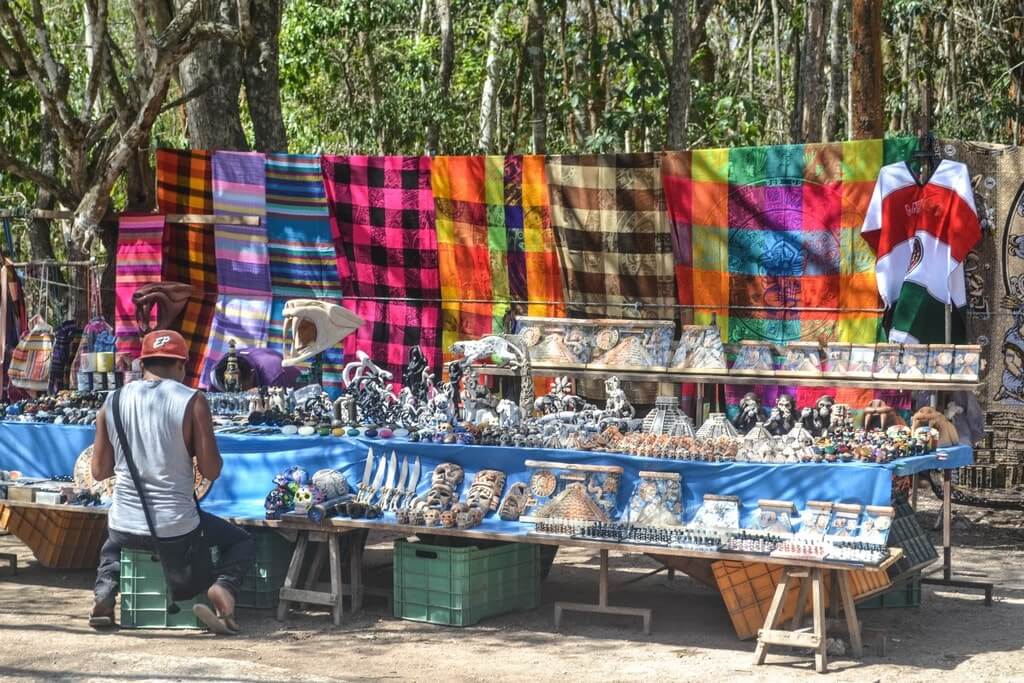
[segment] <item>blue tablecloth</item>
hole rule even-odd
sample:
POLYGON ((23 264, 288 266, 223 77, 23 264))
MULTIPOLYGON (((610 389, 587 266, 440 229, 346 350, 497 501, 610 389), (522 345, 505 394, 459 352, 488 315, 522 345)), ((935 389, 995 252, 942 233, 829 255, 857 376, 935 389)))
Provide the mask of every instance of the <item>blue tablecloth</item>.
MULTIPOLYGON (((624 472, 618 498, 619 511, 625 508, 641 470, 680 472, 683 480, 686 520, 693 517, 705 494, 736 495, 743 501, 743 518, 753 513, 759 499, 791 500, 801 509, 808 500, 884 505, 891 503, 891 478, 926 470, 964 467, 973 463, 973 450, 965 446, 946 448, 933 454, 908 458, 884 465, 857 463, 813 464, 711 463, 633 457, 628 455, 561 450, 410 443, 406 441, 357 438, 219 435, 217 440, 224 460, 223 473, 203 502, 204 509, 220 515, 263 518, 262 502, 276 473, 292 465, 301 465, 311 474, 320 468, 339 468, 354 487, 361 479, 368 447, 378 455, 396 452, 399 457, 422 458, 421 493, 428 487, 430 470, 440 462, 455 462, 465 468, 468 481, 479 469, 498 469, 508 474, 508 483, 527 480, 526 459, 623 466, 624 472)), ((18 469, 26 475, 46 477, 69 474, 79 453, 93 441, 94 429, 89 427, 0 422, 0 469, 18 469)))

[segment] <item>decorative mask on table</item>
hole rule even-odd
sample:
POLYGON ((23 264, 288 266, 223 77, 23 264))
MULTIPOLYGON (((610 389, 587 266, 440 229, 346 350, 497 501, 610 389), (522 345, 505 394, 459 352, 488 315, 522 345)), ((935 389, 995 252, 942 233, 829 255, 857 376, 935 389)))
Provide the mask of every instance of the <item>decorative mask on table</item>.
POLYGON ((892 426, 901 425, 905 425, 905 421, 899 414, 896 409, 888 405, 884 400, 878 399, 874 399, 868 403, 864 410, 863 423, 864 430, 880 429, 884 431, 892 426))
POLYGON ((335 346, 342 340, 357 330, 364 322, 358 315, 338 305, 311 299, 293 299, 285 302, 283 335, 286 339, 283 366, 288 367, 303 363, 318 354, 335 346))
POLYGON ((507 475, 497 470, 488 469, 479 471, 473 480, 466 497, 466 504, 471 508, 478 508, 486 514, 498 508, 507 475))
POLYGON ((141 335, 154 330, 171 329, 178 329, 177 323, 182 315, 193 290, 190 284, 175 282, 156 282, 141 286, 132 294, 132 302, 135 307, 135 316, 141 335), (157 309, 155 326, 151 325, 153 308, 157 309))
POLYGON ((321 469, 314 474, 311 479, 311 483, 323 492, 325 499, 330 499, 344 496, 350 492, 350 487, 347 480, 340 471, 333 469, 321 469))

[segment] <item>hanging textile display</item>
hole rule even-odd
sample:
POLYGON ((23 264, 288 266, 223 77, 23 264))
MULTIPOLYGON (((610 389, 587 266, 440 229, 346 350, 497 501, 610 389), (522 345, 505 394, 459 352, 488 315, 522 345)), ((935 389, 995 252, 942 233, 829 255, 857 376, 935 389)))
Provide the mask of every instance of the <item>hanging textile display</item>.
MULTIPOLYGON (((875 281, 873 252, 859 234, 881 166, 909 158, 917 142, 913 138, 805 145, 787 145, 665 153, 662 165, 666 204, 671 225, 679 301, 694 306, 693 320, 698 324, 717 324, 726 343, 753 340, 781 343, 793 341, 837 341, 874 343, 882 314, 875 281)), ((837 400, 854 405, 865 405, 872 394, 859 390, 837 391, 837 400)), ((801 406, 813 404, 823 389, 787 389, 801 406)), ((734 405, 751 387, 726 387, 727 403, 734 405)), ((780 390, 755 388, 770 406, 780 390)))
POLYGON ((670 230, 666 224, 659 159, 652 154, 611 154, 607 155, 563 155, 546 157, 552 217, 565 284, 568 316, 627 318, 675 319, 676 291, 670 230))
POLYGON ((271 300, 271 284, 267 245, 267 229, 263 218, 266 214, 266 180, 265 155, 258 153, 217 151, 213 156, 213 210, 215 215, 232 216, 256 216, 262 218, 257 225, 216 224, 214 234, 218 290, 216 307, 202 379, 202 386, 208 385, 210 373, 226 352, 232 339, 238 348, 266 346, 271 300))
POLYGON ((991 437, 975 452, 977 468, 961 473, 961 483, 976 488, 1012 488, 1024 484, 1024 179, 1024 149, 1014 146, 1001 146, 945 140, 938 149, 942 157, 966 164, 971 178, 975 205, 985 235, 965 259, 967 343, 981 345, 986 368, 982 378, 984 385, 977 393, 985 413, 985 423, 991 437))
MULTIPOLYGON (((192 291, 181 319, 181 332, 191 351, 186 367, 186 384, 199 387, 201 374, 208 352, 208 341, 216 306, 217 280, 213 225, 200 223, 170 223, 165 227, 163 280, 186 283, 192 286, 192 291)), ((213 213, 213 190, 211 157, 209 152, 202 150, 179 150, 159 149, 156 154, 156 180, 158 209, 165 214, 194 214, 208 215, 213 213)))
POLYGON ((22 284, 15 268, 6 256, 1 256, 0 261, 0 398, 7 400, 9 378, 8 371, 12 354, 23 332, 27 331, 28 325, 22 284))
POLYGON ((53 330, 40 315, 36 315, 31 322, 32 326, 28 333, 22 336, 12 354, 9 370, 9 375, 11 384, 22 389, 39 392, 46 392, 48 388, 53 344, 53 330))
POLYGON ((970 176, 966 164, 942 159, 927 180, 918 177, 906 162, 891 163, 881 169, 861 233, 876 255, 876 274, 878 289, 886 308, 893 311, 889 341, 896 343, 943 343, 964 341, 963 309, 966 305, 964 262, 968 252, 980 241, 981 229, 975 208, 970 176), (946 339, 945 312, 947 304, 953 305, 951 339, 946 339))
POLYGON ((48 389, 49 393, 54 394, 64 389, 74 387, 75 383, 71 373, 71 364, 82 338, 82 330, 74 320, 65 320, 57 328, 54 334, 54 339, 48 389))
POLYGON ((432 161, 431 178, 436 213, 442 305, 443 348, 447 351, 455 341, 502 333, 510 300, 536 302, 515 307, 517 314, 564 316, 561 275, 550 218, 543 156, 475 156, 437 157, 432 161))
MULTIPOLYGON (((281 351, 286 341, 283 334, 284 306, 289 299, 308 298, 340 303, 341 293, 326 196, 319 157, 314 155, 269 154, 266 161, 266 218, 272 301, 267 346, 281 351)), ((338 347, 324 352, 321 358, 322 384, 325 390, 333 396, 341 392, 342 349, 338 347)))
POLYGON ((132 362, 141 353, 141 342, 132 295, 140 286, 161 280, 165 220, 162 215, 134 215, 124 214, 120 217, 116 261, 115 302, 115 332, 117 339, 118 369, 129 370, 132 362))
POLYGON ((373 361, 392 374, 397 390, 412 346, 420 346, 428 363, 439 375, 441 358, 440 297, 434 203, 430 183, 431 158, 427 157, 324 156, 321 160, 331 215, 338 270, 345 299, 343 305, 362 318, 366 323, 346 340, 346 354, 354 354, 357 349, 368 353, 373 361))

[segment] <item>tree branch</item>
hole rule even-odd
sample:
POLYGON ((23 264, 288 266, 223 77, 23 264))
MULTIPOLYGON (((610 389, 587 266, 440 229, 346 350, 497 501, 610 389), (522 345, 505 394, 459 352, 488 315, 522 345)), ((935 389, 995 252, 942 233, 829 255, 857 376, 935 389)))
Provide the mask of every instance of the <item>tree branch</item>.
POLYGON ((0 146, 0 169, 5 171, 48 190, 62 203, 66 205, 74 205, 77 201, 74 194, 54 176, 44 172, 31 165, 26 163, 7 153, 5 149, 0 146))
POLYGON ((212 81, 208 80, 196 87, 187 93, 170 102, 164 104, 160 111, 162 113, 183 105, 192 100, 208 92, 214 85, 212 81))
POLYGON ((91 119, 99 94, 99 90, 107 64, 104 53, 107 43, 107 13, 108 7, 107 0, 87 0, 89 19, 91 26, 91 45, 87 48, 92 51, 91 63, 83 99, 83 105, 81 115, 82 122, 86 123, 91 119))

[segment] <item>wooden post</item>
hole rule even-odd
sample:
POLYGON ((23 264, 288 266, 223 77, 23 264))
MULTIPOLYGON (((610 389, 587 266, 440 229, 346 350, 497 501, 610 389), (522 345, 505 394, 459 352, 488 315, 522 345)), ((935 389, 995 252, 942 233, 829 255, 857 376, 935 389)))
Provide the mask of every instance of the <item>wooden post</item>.
POLYGON ((817 640, 817 646, 815 654, 815 670, 820 673, 825 673, 827 669, 827 652, 826 619, 824 601, 823 570, 814 568, 811 573, 813 614, 813 633, 817 640))

